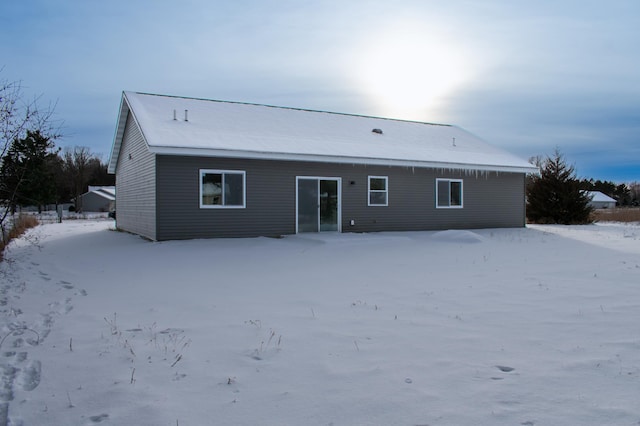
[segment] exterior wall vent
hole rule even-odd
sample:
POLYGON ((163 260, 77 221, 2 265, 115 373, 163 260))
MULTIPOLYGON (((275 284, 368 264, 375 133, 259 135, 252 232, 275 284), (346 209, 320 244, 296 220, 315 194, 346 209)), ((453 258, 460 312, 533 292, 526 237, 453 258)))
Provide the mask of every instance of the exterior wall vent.
POLYGON ((382 130, 378 128, 375 128, 371 130, 373 131, 371 132, 382 135, 383 133, 383 131, 382 130))

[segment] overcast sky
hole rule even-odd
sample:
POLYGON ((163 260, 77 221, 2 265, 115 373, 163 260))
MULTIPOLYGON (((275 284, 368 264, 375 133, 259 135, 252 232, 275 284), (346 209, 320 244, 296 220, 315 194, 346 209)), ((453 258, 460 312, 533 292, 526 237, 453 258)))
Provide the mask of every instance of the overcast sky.
POLYGON ((0 2, 0 80, 21 81, 28 97, 41 95, 40 104, 56 103, 56 118, 65 122, 59 146, 87 146, 107 160, 112 144, 122 90, 257 103, 459 125, 486 140, 524 158, 552 154, 557 146, 580 177, 627 182, 640 180, 640 0, 577 1, 455 0, 444 1, 274 0, 139 0, 98 2, 85 0, 23 0, 0 2))

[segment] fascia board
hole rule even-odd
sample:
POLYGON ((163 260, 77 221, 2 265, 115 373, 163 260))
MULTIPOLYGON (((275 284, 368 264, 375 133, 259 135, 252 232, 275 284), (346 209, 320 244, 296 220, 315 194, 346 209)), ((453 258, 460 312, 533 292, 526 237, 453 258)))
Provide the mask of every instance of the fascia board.
POLYGON ((124 136, 128 114, 130 113, 142 135, 143 140, 150 150, 150 147, 145 136, 142 128, 139 123, 133 110, 130 106, 126 94, 128 92, 123 92, 122 97, 114 140, 112 147, 107 172, 110 174, 115 174, 118 160, 124 136))
POLYGON ((324 156, 303 154, 260 152, 252 151, 191 148, 160 146, 150 146, 150 151, 155 154, 162 155, 175 155, 256 159, 267 160, 300 161, 328 163, 373 165, 428 168, 482 171, 487 172, 535 173, 539 170, 535 167, 523 167, 503 165, 471 164, 448 162, 431 162, 358 157, 334 156, 324 156))

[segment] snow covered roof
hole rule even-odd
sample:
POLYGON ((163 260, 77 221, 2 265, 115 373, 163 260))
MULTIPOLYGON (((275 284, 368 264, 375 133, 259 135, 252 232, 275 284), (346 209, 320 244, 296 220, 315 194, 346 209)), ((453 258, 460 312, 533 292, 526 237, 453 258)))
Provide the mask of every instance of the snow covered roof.
POLYGON ((617 201, 616 200, 599 191, 588 191, 588 194, 593 197, 591 201, 594 202, 611 202, 615 203, 617 201))
POLYGON ((92 193, 94 193, 108 200, 113 201, 115 200, 115 192, 116 190, 114 186, 89 186, 88 191, 84 194, 82 196, 92 193))
POLYGON ((491 145, 463 129, 456 126, 390 119, 253 104, 148 94, 133 92, 123 92, 117 128, 109 164, 109 173, 115 172, 127 117, 130 111, 138 125, 151 152, 157 154, 213 156, 362 164, 396 165, 414 167, 429 167, 529 173, 538 170, 526 161, 491 145))

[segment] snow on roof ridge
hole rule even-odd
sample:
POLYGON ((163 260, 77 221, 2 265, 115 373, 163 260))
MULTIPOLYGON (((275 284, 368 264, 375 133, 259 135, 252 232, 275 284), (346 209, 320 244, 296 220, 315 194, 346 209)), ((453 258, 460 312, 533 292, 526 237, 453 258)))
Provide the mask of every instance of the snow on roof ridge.
POLYGON ((291 107, 240 101, 234 101, 196 97, 173 95, 169 95, 153 93, 133 91, 125 91, 124 93, 130 93, 147 96, 153 96, 177 99, 181 99, 195 101, 213 102, 231 104, 252 106, 273 108, 287 110, 301 111, 306 112, 332 114, 342 116, 355 117, 380 120, 420 124, 436 126, 457 127, 457 126, 450 124, 429 122, 414 120, 402 119, 385 117, 351 113, 345 113, 333 111, 319 110, 297 107, 291 107))

